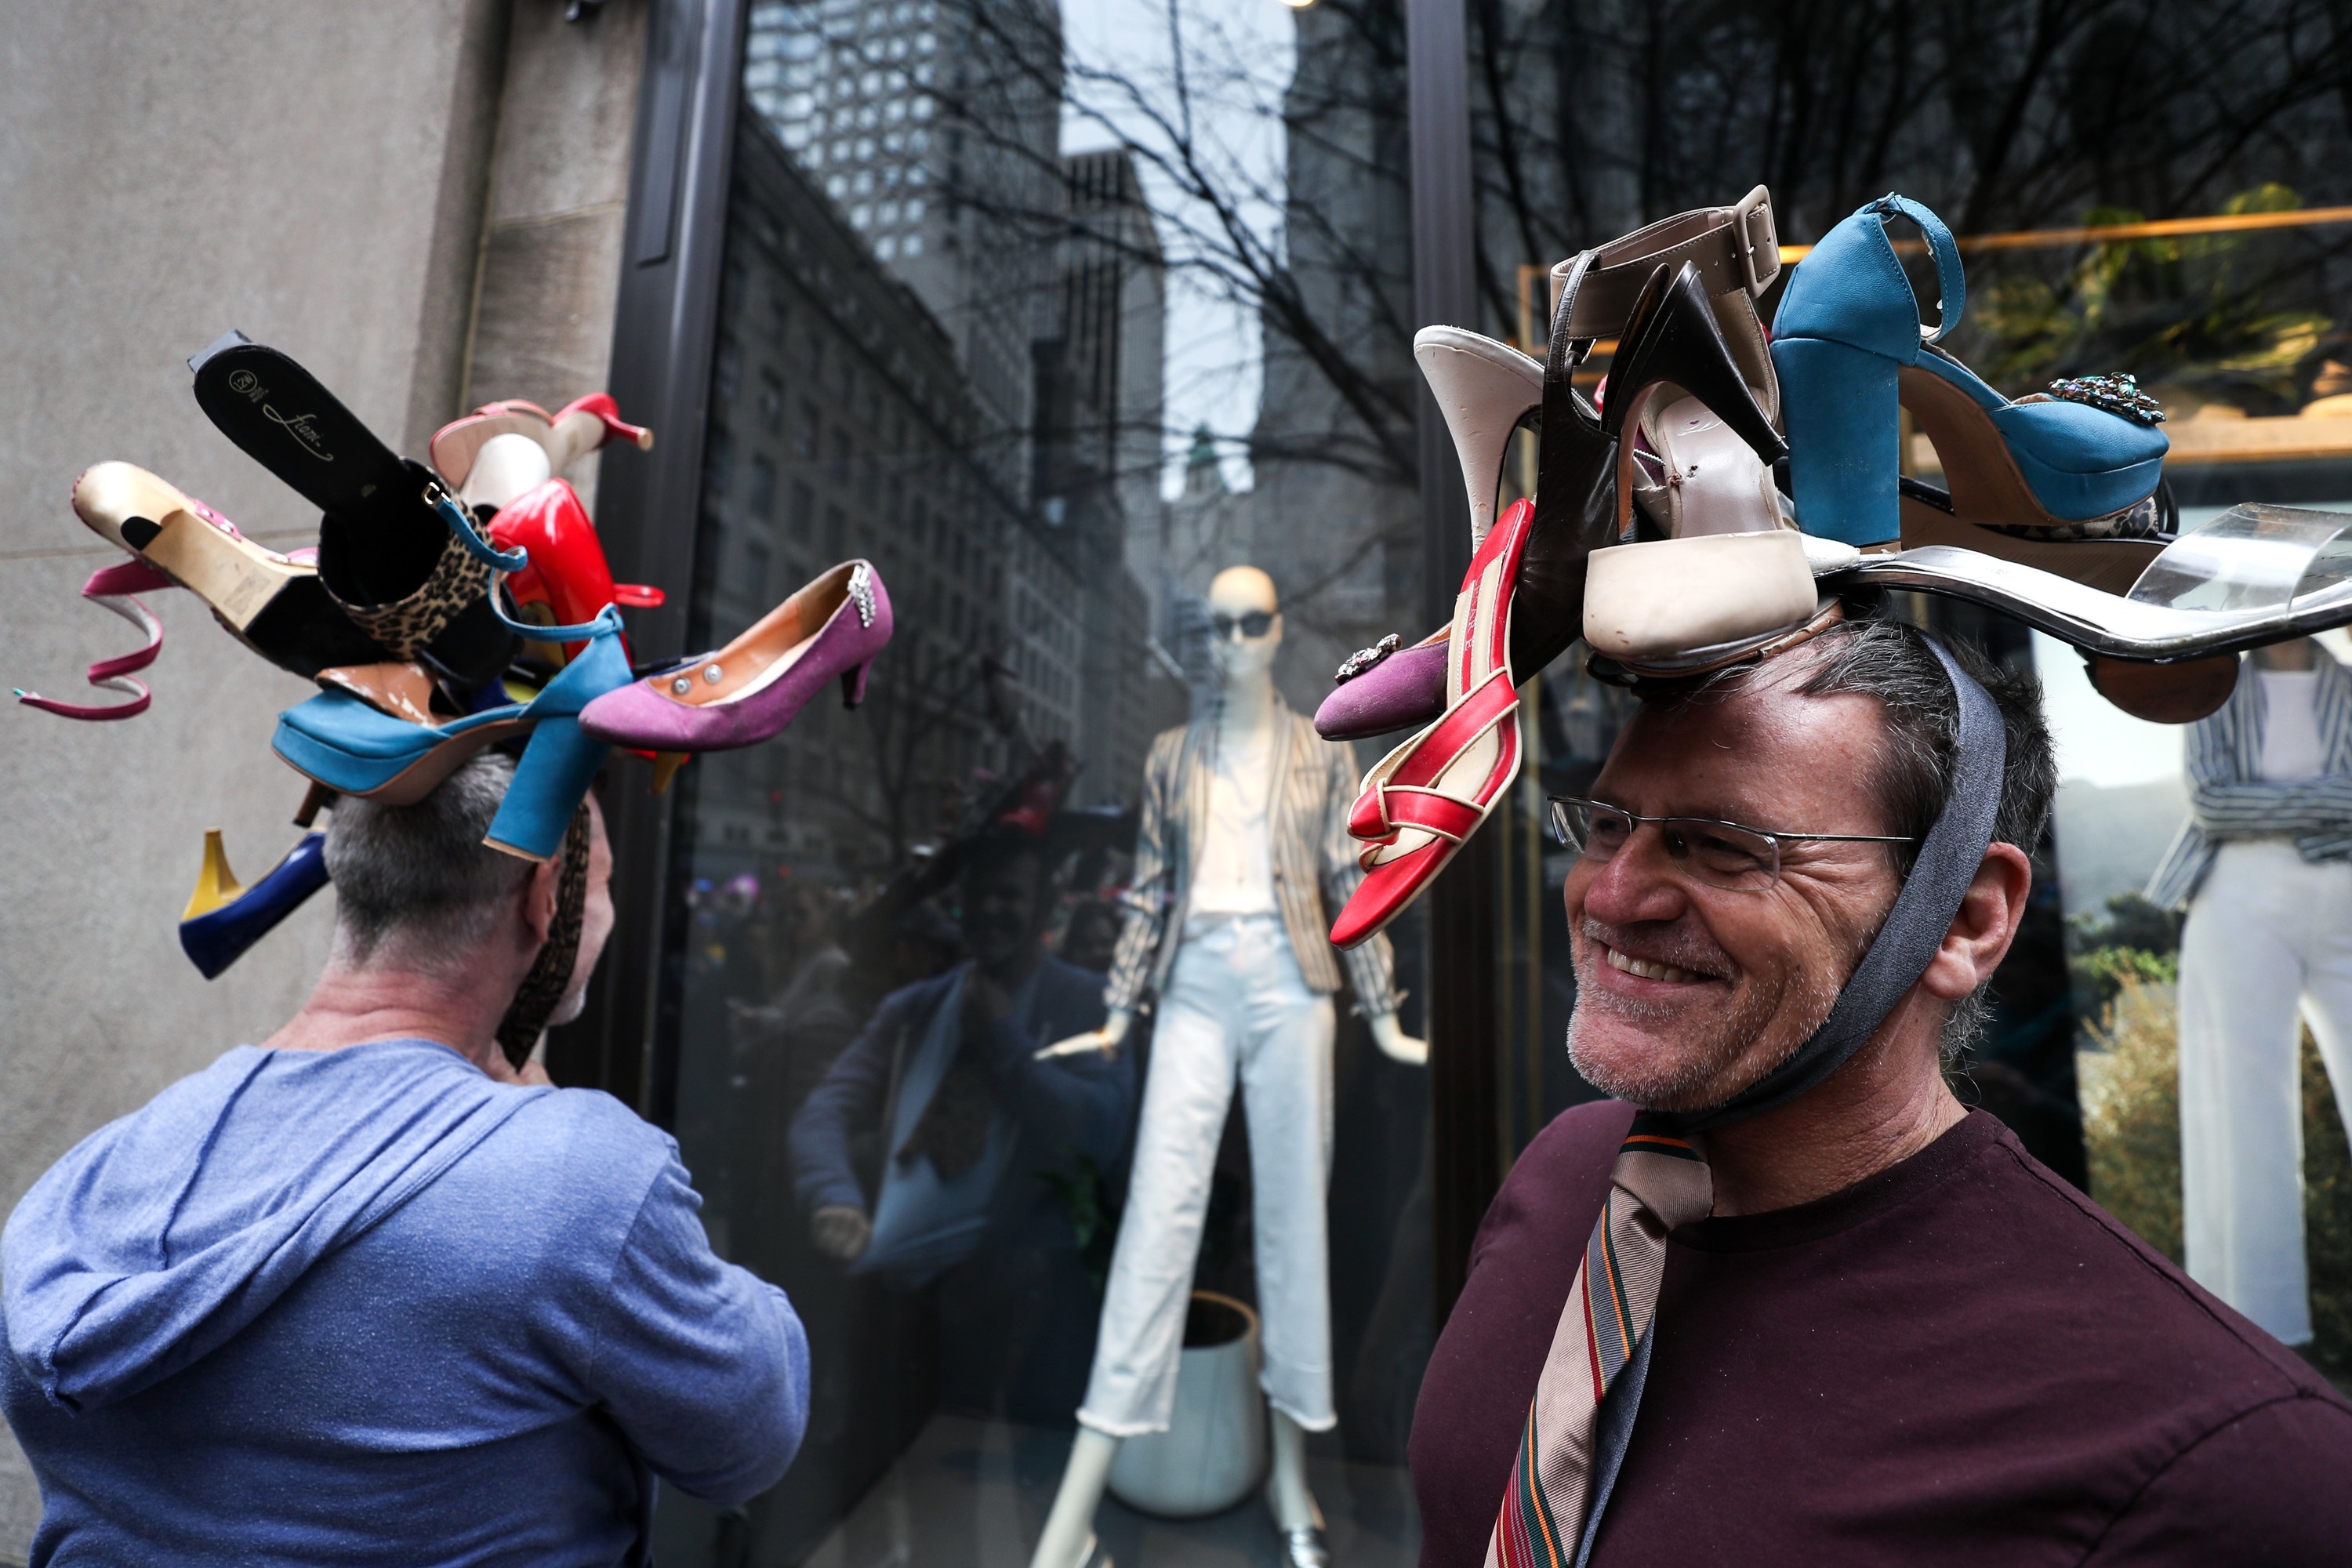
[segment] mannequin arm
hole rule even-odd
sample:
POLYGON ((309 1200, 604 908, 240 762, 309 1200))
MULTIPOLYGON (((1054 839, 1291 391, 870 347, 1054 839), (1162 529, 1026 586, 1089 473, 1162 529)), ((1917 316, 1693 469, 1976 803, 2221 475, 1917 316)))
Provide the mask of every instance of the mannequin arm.
POLYGON ((2300 835, 2341 830, 2352 824, 2352 780, 2342 774, 2324 774, 2315 779, 2286 783, 2194 781, 2190 791, 2191 811, 2210 837, 2221 840, 2282 834, 2300 835))
POLYGON ((1115 1058, 1132 1022, 1132 1011, 1115 1008, 1108 1014, 1104 1025, 1097 1028, 1073 1036, 1043 1047, 1034 1054, 1038 1059, 1095 1052, 1115 1058))
POLYGON ((1426 1066, 1428 1058, 1427 1041, 1404 1035, 1393 1012, 1371 1015, 1368 1021, 1374 1043, 1390 1058, 1407 1065, 1426 1066))

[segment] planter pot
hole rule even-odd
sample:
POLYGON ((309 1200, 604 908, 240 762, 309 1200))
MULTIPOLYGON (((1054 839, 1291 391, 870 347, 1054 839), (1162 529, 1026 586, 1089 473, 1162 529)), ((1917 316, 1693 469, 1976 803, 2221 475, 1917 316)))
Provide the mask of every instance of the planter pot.
POLYGON ((1192 1519, 1223 1511, 1244 1500, 1263 1483, 1268 1461, 1267 1415, 1258 1379, 1259 1320, 1241 1300, 1197 1290, 1190 1302, 1170 1429, 1123 1439, 1108 1477, 1108 1490, 1123 1503, 1142 1512, 1166 1518, 1192 1519))

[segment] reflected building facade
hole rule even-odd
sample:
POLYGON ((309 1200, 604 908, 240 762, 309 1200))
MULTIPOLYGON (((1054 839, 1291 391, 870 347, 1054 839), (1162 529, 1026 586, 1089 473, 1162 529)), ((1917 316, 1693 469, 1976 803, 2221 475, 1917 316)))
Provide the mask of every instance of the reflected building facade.
POLYGON ((746 45, 745 98, 887 268, 911 288, 945 328, 967 373, 983 423, 976 433, 983 457, 1021 500, 1029 477, 1020 450, 1034 395, 1030 342, 1049 332, 1054 305, 1062 38, 1058 6, 1041 0, 764 0, 752 7, 746 45))

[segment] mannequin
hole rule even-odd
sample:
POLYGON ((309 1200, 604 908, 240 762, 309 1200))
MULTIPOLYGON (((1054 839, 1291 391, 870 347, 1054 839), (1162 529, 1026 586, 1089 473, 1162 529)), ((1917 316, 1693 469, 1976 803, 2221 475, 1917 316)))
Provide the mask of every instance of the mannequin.
MULTIPOLYGON (((1332 1426, 1323 1203, 1330 1131, 1330 1055, 1339 957, 1328 947, 1323 900, 1345 897, 1359 878, 1342 826, 1354 789, 1353 760, 1282 703, 1271 679, 1283 626, 1273 580, 1253 566, 1221 572, 1210 588, 1218 691, 1211 710, 1158 738, 1148 767, 1136 879, 1099 1029, 1053 1047, 1118 1051, 1147 984, 1162 998, 1129 1200, 1111 1270, 1092 1379, 1066 1471, 1031 1568, 1082 1568, 1095 1556, 1091 1522, 1121 1436, 1165 1429, 1211 1168, 1236 1081, 1248 1110, 1273 1460, 1265 1498, 1296 1568, 1328 1564, 1320 1516, 1306 1480, 1306 1431, 1332 1426)), ((1345 956, 1375 1045, 1395 1061, 1425 1065, 1428 1047, 1399 1026, 1387 942, 1378 939, 1345 956)))
POLYGON ((2190 896, 2179 949, 2179 1094, 2186 1267, 2192 1278, 2291 1347, 2313 1338, 2305 1246, 2298 1064, 2299 1015, 2310 1024, 2342 1113, 2352 1121, 2352 678, 2313 641, 2299 639, 2255 649, 2229 701, 2192 730, 2188 749, 2192 819, 2148 890, 2158 905, 2190 896))

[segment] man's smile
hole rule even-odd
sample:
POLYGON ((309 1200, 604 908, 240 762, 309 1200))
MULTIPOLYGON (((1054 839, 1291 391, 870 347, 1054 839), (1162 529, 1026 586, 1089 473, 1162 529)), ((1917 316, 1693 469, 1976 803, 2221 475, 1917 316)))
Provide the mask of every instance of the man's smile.
POLYGON ((1645 961, 1634 958, 1615 948, 1601 944, 1607 962, 1612 968, 1649 980, 1678 984, 1693 983, 1708 977, 1671 964, 1645 961))

